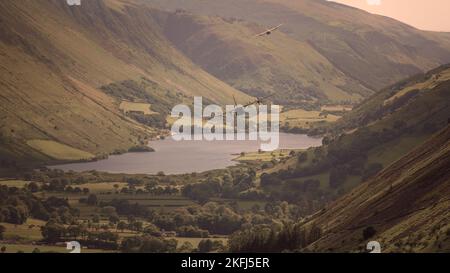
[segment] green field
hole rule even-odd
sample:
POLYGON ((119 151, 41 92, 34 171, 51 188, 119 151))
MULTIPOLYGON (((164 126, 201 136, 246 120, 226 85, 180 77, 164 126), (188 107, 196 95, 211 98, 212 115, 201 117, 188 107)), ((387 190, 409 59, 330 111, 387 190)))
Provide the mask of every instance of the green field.
POLYGON ((8 240, 33 241, 38 241, 42 239, 42 236, 40 227, 45 225, 45 222, 43 221, 32 219, 29 218, 24 225, 17 225, 6 223, 0 223, 0 225, 5 226, 6 230, 4 234, 4 239, 8 240))
POLYGON ((59 143, 55 141, 47 140, 30 140, 26 143, 34 149, 37 150, 54 159, 61 160, 88 160, 94 158, 93 154, 59 143))
MULTIPOLYGON (((20 252, 29 253, 33 253, 34 250, 37 249, 42 253, 48 252, 61 253, 67 253, 71 252, 65 248, 67 247, 59 246, 44 246, 40 245, 24 244, 4 244, 0 243, 0 248, 2 247, 6 247, 6 249, 5 253, 15 253, 20 252)), ((108 251, 97 249, 83 249, 82 248, 81 253, 112 253, 116 251, 108 251)))
POLYGON ((324 114, 319 111, 308 111, 300 109, 294 109, 296 110, 291 110, 280 114, 280 118, 281 126, 286 126, 290 128, 298 127, 301 128, 311 128, 314 123, 323 122, 328 123, 335 122, 340 119, 340 117, 332 114, 324 114))
POLYGON ((21 180, 1 180, 0 183, 1 186, 14 187, 18 188, 22 188, 29 184, 30 182, 25 181, 21 180))
POLYGON ((241 155, 237 158, 235 160, 244 162, 247 161, 269 162, 275 159, 276 160, 285 158, 289 157, 291 150, 281 150, 283 151, 265 152, 256 152, 246 153, 241 155))

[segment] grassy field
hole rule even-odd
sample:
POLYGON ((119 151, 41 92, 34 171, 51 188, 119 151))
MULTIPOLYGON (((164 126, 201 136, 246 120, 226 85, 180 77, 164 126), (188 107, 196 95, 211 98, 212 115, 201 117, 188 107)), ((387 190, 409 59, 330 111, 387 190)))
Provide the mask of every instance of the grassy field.
MULTIPOLYGON (((0 247, 6 247, 6 253, 16 253, 20 251, 20 252, 29 253, 33 253, 34 250, 37 249, 42 253, 44 252, 63 253, 67 253, 71 252, 65 248, 67 247, 59 246, 44 246, 40 245, 24 244, 4 244, 0 243, 0 247)), ((116 251, 108 251, 97 249, 83 249, 82 248, 81 253, 113 253, 116 251)))
POLYGON ((22 188, 29 184, 30 182, 25 181, 21 180, 1 180, 0 183, 1 186, 14 187, 18 188, 22 188))
POLYGON ((344 112, 351 111, 353 107, 352 106, 340 105, 325 105, 321 107, 321 111, 336 112, 344 112))
POLYGON ((265 162, 269 162, 275 159, 275 160, 284 158, 288 157, 291 151, 292 150, 279 150, 281 151, 267 152, 256 152, 246 153, 242 155, 241 155, 237 158, 235 160, 244 162, 245 161, 254 161, 265 162))
POLYGON ((103 183, 88 183, 80 185, 80 187, 84 188, 88 188, 90 192, 95 194, 112 192, 113 194, 116 190, 120 190, 119 191, 123 188, 128 186, 128 184, 123 182, 105 182, 103 183), (116 189, 115 185, 116 186, 118 187, 116 189))
POLYGON ((30 140, 26 142, 29 146, 55 159, 60 160, 84 160, 93 159, 94 155, 90 153, 53 141, 49 140, 30 140))
POLYGON ((159 114, 151 110, 151 105, 146 103, 138 103, 126 101, 122 101, 119 107, 119 109, 125 112, 125 113, 132 112, 141 112, 145 114, 146 115, 148 115, 159 114))
POLYGON ((368 163, 379 163, 386 167, 400 158, 417 146, 424 142, 427 138, 427 136, 407 136, 409 137, 404 137, 400 139, 396 139, 372 150, 369 154, 369 158, 368 163))
POLYGON ((321 122, 333 122, 337 121, 340 117, 335 115, 329 114, 320 114, 323 112, 317 111, 308 111, 300 109, 292 110, 280 114, 280 118, 281 126, 286 126, 291 128, 295 127, 304 128, 310 128, 314 123, 321 122))
POLYGON ((417 83, 407 87, 396 93, 396 94, 389 98, 384 101, 384 105, 391 103, 396 99, 397 99, 407 94, 412 91, 417 90, 430 90, 434 88, 442 82, 450 80, 450 70, 445 70, 440 73, 423 82, 417 83))
POLYGON ((6 223, 0 223, 0 225, 5 226, 6 230, 4 234, 4 238, 8 240, 11 239, 11 240, 32 241, 38 241, 43 238, 41 232, 40 227, 45 225, 45 222, 40 220, 32 219, 29 218, 24 225, 17 225, 6 223))
MULTIPOLYGON (((132 204, 136 203, 143 206, 153 209, 159 209, 167 211, 189 206, 198 205, 190 199, 180 196, 156 196, 148 193, 140 194, 115 194, 113 189, 111 194, 100 194, 95 192, 100 202, 103 201, 110 201, 114 199, 123 199, 127 200, 132 204)), ((79 194, 57 193, 48 193, 44 195, 47 198, 51 196, 62 198, 67 198, 71 206, 72 206, 80 210, 80 215, 82 219, 90 218, 92 215, 100 213, 101 209, 97 207, 79 203, 79 198, 86 198, 88 195, 79 194)), ((99 189, 102 189, 100 185, 95 187, 99 189)), ((37 195, 44 198, 41 193, 37 195)), ((80 187, 84 187, 84 185, 80 185, 80 187)))

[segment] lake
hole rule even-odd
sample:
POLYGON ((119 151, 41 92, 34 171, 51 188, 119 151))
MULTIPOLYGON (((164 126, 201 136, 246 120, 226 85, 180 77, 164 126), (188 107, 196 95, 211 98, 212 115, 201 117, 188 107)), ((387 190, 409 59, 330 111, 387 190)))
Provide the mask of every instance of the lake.
MULTIPOLYGON (((156 174, 161 171, 167 174, 180 174, 196 172, 202 172, 217 169, 221 169, 238 164, 234 159, 242 152, 255 152, 259 150, 260 146, 260 141, 252 141, 248 140, 238 141, 208 141, 204 140, 198 141, 174 141, 170 136, 164 140, 153 141, 148 144, 156 151, 151 153, 128 153, 120 155, 112 155, 107 159, 94 162, 87 162, 50 166, 50 168, 67 171, 71 170, 79 172, 94 170, 112 173, 143 174, 156 174)), ((305 149, 313 147, 321 146, 322 139, 300 135, 280 133, 280 149, 305 149)))

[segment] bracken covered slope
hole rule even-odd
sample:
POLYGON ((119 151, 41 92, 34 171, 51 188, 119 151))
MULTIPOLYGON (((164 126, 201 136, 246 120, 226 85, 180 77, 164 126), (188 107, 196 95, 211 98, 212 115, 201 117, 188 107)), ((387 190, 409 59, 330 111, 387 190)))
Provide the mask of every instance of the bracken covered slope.
POLYGON ((311 218, 306 225, 314 225, 322 228, 322 235, 320 239, 306 249, 312 251, 330 251, 341 252, 364 251, 365 247, 369 240, 375 240, 381 243, 384 252, 449 252, 450 246, 450 126, 448 126, 425 143, 396 162, 371 179, 311 218), (366 229, 366 237, 362 236, 366 229))

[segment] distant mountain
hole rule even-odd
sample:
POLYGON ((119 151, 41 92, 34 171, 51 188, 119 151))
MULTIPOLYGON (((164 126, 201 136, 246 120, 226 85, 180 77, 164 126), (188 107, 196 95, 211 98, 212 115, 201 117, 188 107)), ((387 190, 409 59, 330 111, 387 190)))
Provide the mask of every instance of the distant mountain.
POLYGON ((437 252, 448 253, 450 249, 450 198, 450 126, 448 126, 425 143, 403 157, 371 179, 309 219, 306 225, 318 227, 322 230, 322 237, 317 241, 306 248, 311 251, 343 252, 365 251, 366 245, 369 241, 378 241, 381 245, 383 252, 437 252))
POLYGON ((254 96, 265 96, 271 94, 276 94, 272 99, 279 104, 301 106, 304 102, 327 101, 359 101, 373 92, 339 70, 322 55, 315 50, 309 43, 296 40, 281 32, 275 32, 270 38, 264 37, 255 37, 255 33, 263 31, 259 25, 238 20, 229 20, 218 17, 197 16, 183 12, 173 13, 157 12, 160 24, 166 37, 181 51, 188 57, 207 71, 238 89, 254 96))
POLYGON ((98 0, 82 1, 82 6, 70 6, 63 0, 28 0, 18 1, 8 0, 0 2, 0 133, 0 156, 3 161, 48 160, 75 158, 77 154, 83 159, 128 148, 143 142, 145 138, 155 133, 151 128, 142 126, 124 115, 119 109, 121 94, 114 96, 107 92, 117 82, 115 93, 129 92, 123 83, 145 83, 148 88, 135 88, 139 94, 133 97, 149 103, 159 104, 162 99, 165 106, 169 99, 174 105, 179 102, 192 102, 193 95, 201 95, 211 102, 233 103, 233 93, 239 101, 244 102, 252 99, 204 71, 181 54, 160 32, 148 9, 131 1, 109 0, 98 0), (155 101, 146 98, 161 98, 155 101))
POLYGON ((396 82, 408 76, 431 69, 439 65, 450 62, 450 41, 448 33, 437 33, 421 31, 402 23, 386 17, 375 15, 353 8, 332 2, 319 0, 224 0, 139 0, 158 8, 176 12, 159 20, 165 33, 175 45, 195 62, 214 75, 232 85, 252 95, 258 95, 276 92, 279 102, 286 103, 290 100, 300 102, 305 99, 314 99, 334 101, 351 100, 355 101, 388 85, 396 82), (254 34, 281 23, 284 24, 280 32, 256 40, 254 34), (210 16, 210 18, 189 16, 186 12, 194 14, 210 16))

